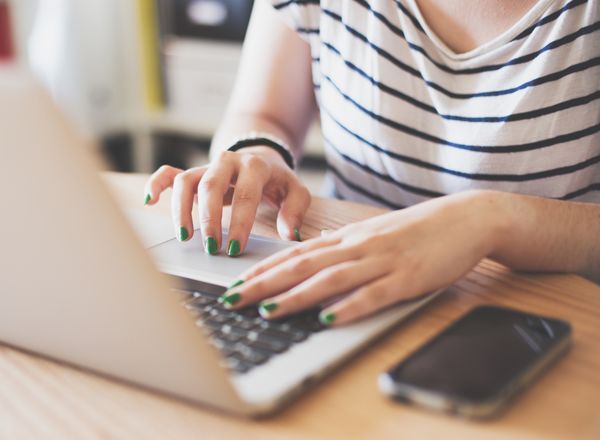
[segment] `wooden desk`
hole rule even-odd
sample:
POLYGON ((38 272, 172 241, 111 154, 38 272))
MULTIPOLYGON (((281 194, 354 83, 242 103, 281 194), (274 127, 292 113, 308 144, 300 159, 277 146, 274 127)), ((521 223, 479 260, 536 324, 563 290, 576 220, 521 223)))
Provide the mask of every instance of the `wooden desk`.
MULTIPOLYGON (((170 398, 112 381, 0 345, 0 439, 42 438, 207 439, 220 438, 261 439, 314 439, 459 438, 464 439, 503 438, 554 439, 600 438, 600 287, 576 276, 564 275, 517 275, 492 262, 485 262, 456 284, 443 296, 275 417, 259 421, 232 418, 170 398), (470 422, 393 403, 379 394, 375 383, 377 375, 399 358, 406 355, 459 315, 477 304, 493 303, 563 318, 573 323, 574 343, 569 354, 514 403, 502 418, 489 422, 470 422)), ((144 176, 110 174, 107 180, 124 206, 138 206, 146 215, 146 239, 152 234, 174 235, 170 222, 168 196, 153 209, 141 208, 144 176)), ((305 237, 314 236, 323 228, 335 228, 345 223, 377 214, 380 210, 343 202, 315 199, 301 233, 305 237)), ((273 212, 262 211, 255 232, 273 236, 273 212)))

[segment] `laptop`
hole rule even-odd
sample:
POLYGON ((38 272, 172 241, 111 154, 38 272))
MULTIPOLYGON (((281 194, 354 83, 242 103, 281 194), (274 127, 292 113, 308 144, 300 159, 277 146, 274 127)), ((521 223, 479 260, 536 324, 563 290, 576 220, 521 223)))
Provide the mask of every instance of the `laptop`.
POLYGON ((2 269, 0 280, 0 342, 124 381, 238 415, 256 416, 269 414, 281 407, 380 335, 433 299, 439 292, 412 302, 397 305, 359 323, 325 330, 318 322, 316 309, 275 322, 264 321, 252 307, 237 312, 222 309, 215 300, 242 270, 271 254, 294 244, 252 235, 246 254, 236 260, 222 255, 209 256, 204 253, 199 232, 190 242, 164 241, 145 249, 126 217, 109 194, 100 178, 92 144, 80 138, 38 83, 27 74, 13 68, 0 67, 0 188, 3 208, 0 223, 0 258, 2 269))

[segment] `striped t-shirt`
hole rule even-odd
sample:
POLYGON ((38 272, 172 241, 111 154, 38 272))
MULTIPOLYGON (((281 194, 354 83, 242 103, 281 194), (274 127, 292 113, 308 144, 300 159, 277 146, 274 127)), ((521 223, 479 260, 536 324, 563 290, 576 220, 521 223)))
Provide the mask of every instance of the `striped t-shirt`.
POLYGON ((408 206, 434 197, 471 189, 491 189, 561 199, 600 203, 600 2, 596 0, 541 0, 515 24, 492 41, 464 54, 456 54, 445 45, 427 25, 414 0, 271 0, 280 14, 311 46, 314 88, 319 107, 329 173, 339 197, 393 208, 408 206))

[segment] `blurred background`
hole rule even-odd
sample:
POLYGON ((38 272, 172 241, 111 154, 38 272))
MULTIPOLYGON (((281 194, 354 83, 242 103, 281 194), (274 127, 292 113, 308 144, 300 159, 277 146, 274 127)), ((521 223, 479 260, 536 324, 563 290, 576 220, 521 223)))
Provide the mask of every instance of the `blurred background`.
MULTIPOLYGON (((224 112, 235 77, 244 37, 252 6, 252 0, 0 0, 0 62, 17 62, 32 70, 46 85, 57 102, 84 134, 93 139, 112 170, 128 172, 151 172, 163 163, 185 168, 205 163, 211 139, 224 112)), ((308 137, 300 174, 313 192, 318 193, 322 184, 325 166, 319 130, 315 125, 308 137)))

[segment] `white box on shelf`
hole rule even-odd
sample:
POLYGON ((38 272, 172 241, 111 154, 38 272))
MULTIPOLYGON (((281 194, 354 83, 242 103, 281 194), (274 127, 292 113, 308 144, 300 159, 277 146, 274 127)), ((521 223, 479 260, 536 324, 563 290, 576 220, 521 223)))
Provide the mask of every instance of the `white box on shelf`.
POLYGON ((233 86, 241 52, 241 44, 194 39, 169 38, 164 47, 164 62, 166 90, 168 106, 168 119, 172 121, 179 119, 183 122, 179 126, 189 126, 192 131, 196 125, 198 134, 210 136, 214 133, 224 113, 233 86))
MULTIPOLYGON (((197 39, 190 39, 171 37, 165 42, 163 51, 165 75, 165 84, 168 104, 165 113, 157 118, 154 125, 159 128, 181 132, 191 135, 211 137, 217 128, 220 121, 224 114, 235 79, 241 54, 241 44, 237 43, 197 39)), ((319 127, 315 124, 307 136, 305 153, 314 156, 322 156, 322 142, 319 127)))

